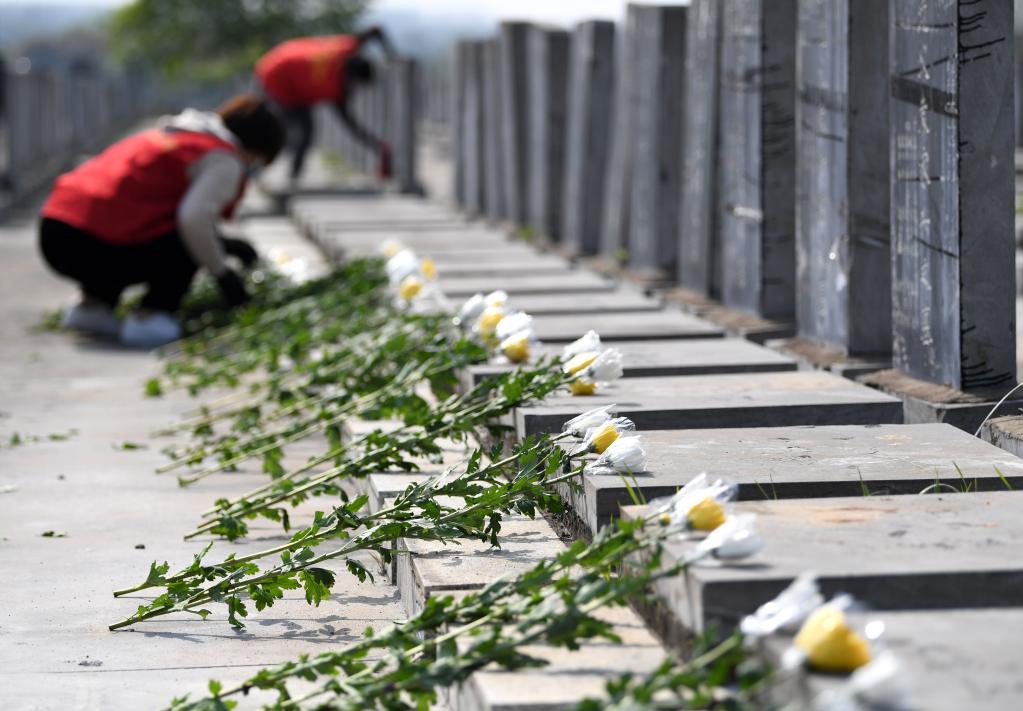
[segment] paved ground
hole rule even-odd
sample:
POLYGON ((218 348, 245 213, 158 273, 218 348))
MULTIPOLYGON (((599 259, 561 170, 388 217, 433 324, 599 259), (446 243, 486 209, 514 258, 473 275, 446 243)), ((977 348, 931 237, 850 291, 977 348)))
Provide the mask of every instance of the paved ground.
MULTIPOLYGON (((33 330, 43 313, 74 298, 71 286, 49 274, 36 254, 32 214, 0 224, 0 437, 5 443, 13 433, 40 437, 77 430, 67 441, 32 442, 0 452, 0 709, 160 709, 175 695, 203 690, 208 679, 239 680, 264 665, 284 661, 302 652, 320 652, 360 637, 363 628, 402 616, 394 587, 383 584, 359 584, 340 574, 336 600, 312 610, 295 594, 277 608, 264 613, 243 632, 236 632, 224 621, 175 620, 148 624, 137 631, 109 632, 106 625, 129 615, 139 600, 112 599, 111 590, 141 581, 153 559, 187 562, 202 544, 181 542, 181 534, 216 497, 247 489, 262 476, 255 474, 224 475, 187 490, 178 489, 172 477, 157 477, 152 470, 164 460, 156 448, 121 452, 114 446, 125 441, 146 442, 150 431, 171 421, 195 404, 182 395, 143 402, 142 383, 158 368, 155 357, 59 333, 33 330), (66 537, 41 537, 46 530, 66 533, 66 537)), ((280 537, 268 528, 238 551, 264 548, 280 537)), ((310 256, 307 245, 283 244, 294 255, 310 256)))

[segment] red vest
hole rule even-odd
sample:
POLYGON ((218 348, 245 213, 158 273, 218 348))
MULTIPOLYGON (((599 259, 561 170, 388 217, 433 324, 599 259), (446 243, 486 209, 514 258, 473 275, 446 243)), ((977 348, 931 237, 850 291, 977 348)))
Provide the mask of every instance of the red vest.
POLYGON ((322 102, 339 102, 345 99, 344 67, 348 59, 358 52, 360 45, 359 37, 350 35, 299 38, 277 45, 258 61, 255 68, 255 73, 268 96, 282 105, 292 107, 307 107, 322 102))
MULTIPOLYGON (((238 149, 230 143, 210 134, 199 132, 153 129, 136 134, 118 142, 72 171, 59 177, 41 212, 42 216, 63 222, 113 244, 128 245, 144 243, 171 232, 177 228, 177 209, 189 188, 188 167, 212 151, 227 151, 238 155, 238 149)), ((244 193, 246 180, 242 178, 236 198, 222 211, 225 218, 230 218, 244 193)))

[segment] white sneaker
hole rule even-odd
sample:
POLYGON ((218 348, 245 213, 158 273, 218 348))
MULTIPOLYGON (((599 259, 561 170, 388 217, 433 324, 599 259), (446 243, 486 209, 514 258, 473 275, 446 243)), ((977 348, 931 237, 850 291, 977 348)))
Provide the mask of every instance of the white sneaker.
POLYGON ((168 312, 156 311, 142 317, 138 312, 131 312, 123 321, 120 331, 120 340, 123 345, 138 348, 153 348, 167 344, 179 339, 182 335, 180 323, 168 312))
POLYGON ((99 336, 111 338, 117 337, 120 329, 120 325, 112 309, 104 305, 98 304, 84 304, 80 303, 65 309, 62 319, 63 327, 88 333, 99 336))

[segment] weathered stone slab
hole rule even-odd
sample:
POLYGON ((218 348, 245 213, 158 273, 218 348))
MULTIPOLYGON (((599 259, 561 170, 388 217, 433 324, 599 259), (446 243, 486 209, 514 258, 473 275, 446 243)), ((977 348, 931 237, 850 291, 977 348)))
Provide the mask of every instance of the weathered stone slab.
POLYGON ((524 22, 502 22, 499 31, 501 80, 500 84, 502 116, 503 183, 505 191, 504 205, 507 217, 515 223, 525 224, 528 216, 529 136, 529 126, 527 61, 529 24, 524 22))
POLYGON ((462 105, 463 115, 459 139, 463 144, 461 152, 465 165, 462 173, 463 187, 462 205, 470 216, 477 216, 483 213, 486 196, 484 140, 484 84, 486 80, 484 72, 484 41, 471 41, 466 44, 461 54, 464 64, 462 71, 465 87, 462 105))
POLYGON ((696 317, 676 311, 649 311, 633 313, 595 313, 560 315, 540 315, 534 317, 533 328, 538 340, 549 343, 568 343, 577 339, 590 330, 595 330, 607 341, 654 340, 724 337, 723 331, 712 324, 696 317))
POLYGON ((527 44, 529 66, 528 71, 529 109, 529 174, 528 189, 529 224, 539 237, 556 242, 560 240, 562 213, 562 191, 564 176, 565 133, 567 109, 569 34, 564 30, 541 26, 530 27, 527 44))
POLYGON ((722 270, 721 301, 728 306, 776 319, 792 319, 795 308, 795 116, 796 0, 724 0, 720 77, 720 111, 719 232, 722 243, 722 270))
MULTIPOLYGON (((746 428, 679 431, 642 431, 643 443, 648 456, 648 471, 630 478, 629 485, 647 500, 670 495, 702 471, 712 479, 722 477, 737 483, 739 500, 799 499, 872 495, 916 494, 940 482, 940 490, 999 491, 1023 488, 1023 461, 948 424, 746 428)), ((591 533, 619 516, 620 507, 633 502, 620 475, 587 475, 581 481, 583 491, 561 491, 591 533)))
MULTIPOLYGON (((1023 673, 1017 651, 1019 638, 1023 633, 1023 608, 993 610, 959 610, 860 612, 847 613, 847 621, 857 629, 877 619, 884 624, 883 647, 896 655, 901 666, 900 675, 907 691, 907 708, 934 711, 961 711, 965 709, 1011 711, 1023 704, 1023 673)), ((795 697, 810 700, 842 683, 844 677, 808 672, 772 691, 772 698, 783 703, 791 703, 795 697)), ((778 636, 769 640, 764 649, 764 658, 770 662, 777 662, 792 642, 791 637, 778 636)))
MULTIPOLYGON (((440 280, 452 277, 475 275, 511 275, 542 274, 559 275, 572 267, 563 257, 551 254, 546 255, 536 254, 525 256, 514 256, 506 257, 503 252, 494 254, 492 259, 473 264, 468 262, 434 258, 440 280)), ((429 253, 424 251, 423 256, 429 256, 429 253)))
POLYGON ((984 424, 980 436, 985 440, 1006 451, 1018 456, 1023 456, 1023 417, 1017 416, 1002 416, 993 418, 984 424))
MULTIPOLYGON (((1007 607, 1019 604, 1023 573, 1023 558, 1017 555, 1023 524, 1019 514, 1023 492, 1005 492, 912 497, 863 497, 832 499, 742 502, 733 505, 734 513, 756 513, 758 530, 766 545, 755 561, 729 566, 710 562, 695 565, 678 577, 655 584, 657 594, 683 629, 700 632, 717 619, 726 629, 778 594, 801 572, 816 571, 822 591, 827 598, 839 592, 849 593, 875 610, 908 610, 1007 607)), ((666 565, 693 549, 692 542, 671 542, 666 547, 666 565)), ((625 508, 625 516, 638 515, 643 509, 625 508)))
POLYGON ((797 317, 800 336, 833 345, 851 355, 891 353, 891 277, 889 212, 890 206, 888 134, 888 0, 800 0, 798 22, 799 71, 796 131, 797 141, 797 317))
POLYGON ((417 614, 430 596, 452 592, 478 589, 501 575, 514 575, 529 569, 542 560, 553 558, 565 546, 543 518, 509 517, 502 522, 499 549, 478 541, 459 541, 448 544, 403 539, 401 546, 411 554, 398 555, 396 580, 403 606, 409 616, 417 614))
POLYGON ((894 365, 912 376, 962 390, 1008 390, 1016 382, 1014 280, 1013 52, 1012 24, 1013 4, 1010 0, 980 0, 967 6, 949 2, 922 3, 911 0, 897 0, 891 8, 891 53, 893 344, 894 365))
POLYGON ((678 275, 681 285, 704 296, 720 298, 720 241, 717 237, 717 181, 719 142, 718 116, 721 16, 719 0, 691 0, 687 23, 684 99, 682 119, 683 163, 680 209, 678 275))
POLYGON ((584 641, 576 651, 537 645, 521 647, 523 653, 546 661, 547 665, 539 668, 510 671, 487 668, 474 674, 455 691, 452 706, 456 711, 550 711, 573 708, 585 698, 603 698, 606 694, 605 683, 628 671, 640 675, 651 674, 665 658, 666 652, 636 613, 625 607, 598 610, 594 616, 611 624, 621 642, 584 641))
MULTIPOLYGON (((773 351, 741 339, 691 339, 619 341, 605 340, 606 345, 616 347, 623 355, 625 378, 662 376, 695 375, 740 372, 770 372, 796 370, 796 364, 793 360, 773 351)), ((515 367, 510 364, 488 364, 469 367, 465 372, 464 383, 471 386, 489 377, 494 377, 515 367)), ((563 345, 543 345, 538 348, 538 355, 559 356, 563 345)))
POLYGON ((517 410, 515 416, 516 431, 520 437, 541 432, 559 431, 566 420, 593 407, 616 403, 621 415, 629 417, 642 429, 700 429, 726 427, 778 426, 812 424, 866 424, 899 423, 902 416, 901 403, 896 399, 834 375, 821 372, 764 373, 638 378, 620 381, 603 388, 594 396, 580 397, 566 394, 551 396, 543 404, 517 410))
POLYGON ((562 245, 571 254, 597 254, 600 244, 600 232, 614 96, 615 24, 609 21, 588 21, 577 24, 572 33, 571 49, 563 204, 562 245))
POLYGON ((632 6, 637 44, 632 59, 636 74, 633 126, 635 140, 631 178, 628 252, 630 269, 642 277, 663 279, 675 276, 678 244, 678 200, 681 178, 681 115, 684 109, 682 101, 687 7, 669 6, 632 6))
POLYGON ((485 214, 491 220, 499 220, 506 217, 504 178, 504 155, 502 143, 504 113, 501 84, 502 79, 500 39, 494 38, 485 42, 483 53, 483 124, 485 192, 485 214))
POLYGON ((443 287, 446 294, 453 297, 466 297, 478 292, 487 292, 497 289, 503 289, 513 296, 520 294, 586 293, 607 291, 614 288, 613 282, 590 272, 578 271, 567 271, 561 275, 528 275, 493 277, 457 277, 445 280, 443 287))
POLYGON ((611 291, 588 294, 581 296, 569 294, 513 295, 509 300, 509 307, 529 313, 535 316, 546 315, 612 314, 626 312, 648 312, 660 310, 662 306, 658 299, 651 298, 631 289, 622 288, 611 291))

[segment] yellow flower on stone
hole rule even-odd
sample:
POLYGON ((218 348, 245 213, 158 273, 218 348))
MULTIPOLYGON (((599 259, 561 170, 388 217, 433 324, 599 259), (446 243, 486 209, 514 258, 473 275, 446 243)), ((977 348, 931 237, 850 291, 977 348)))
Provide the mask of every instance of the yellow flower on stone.
POLYGON ((419 294, 423 287, 422 281, 417 276, 408 276, 401 281, 399 288, 399 294, 402 299, 409 302, 419 294))
POLYGON ((575 375, 579 373, 588 367, 596 360, 598 353, 592 351, 577 354, 565 363, 563 367, 564 372, 575 375))
POLYGON ((593 395, 596 390, 596 382, 584 379, 575 379, 568 384, 572 395, 583 396, 593 395))
POLYGON ((489 337, 493 335, 499 322, 505 317, 504 309, 492 306, 485 309, 477 322, 477 326, 480 334, 485 337, 489 337))
POLYGON ((591 447, 596 453, 601 454, 620 436, 617 430, 612 422, 608 422, 603 425, 594 433, 590 439, 591 447))
POLYGON ((433 260, 429 258, 421 259, 420 268, 423 275, 428 281, 435 281, 437 278, 437 272, 435 264, 433 260))
POLYGON ((868 641, 847 625, 843 611, 834 605, 824 605, 811 614, 806 620, 795 639, 795 645, 804 652, 810 665, 820 671, 850 673, 872 661, 868 641))
POLYGON ((686 515, 688 526, 694 530, 710 531, 716 529, 726 521, 726 514, 720 503, 711 497, 707 497, 691 507, 686 515))
POLYGON ((521 363, 528 360, 530 353, 530 337, 531 333, 527 330, 506 338, 501 344, 501 349, 506 358, 513 363, 521 363))

